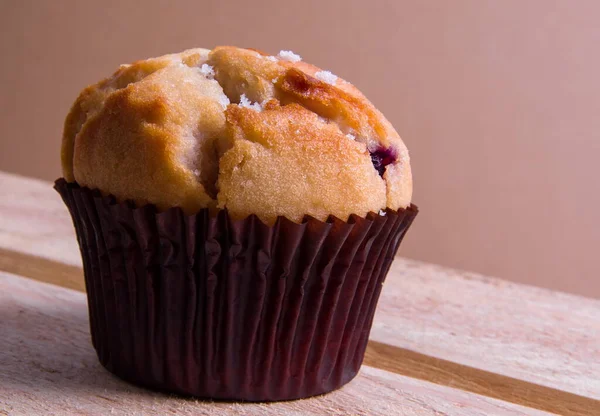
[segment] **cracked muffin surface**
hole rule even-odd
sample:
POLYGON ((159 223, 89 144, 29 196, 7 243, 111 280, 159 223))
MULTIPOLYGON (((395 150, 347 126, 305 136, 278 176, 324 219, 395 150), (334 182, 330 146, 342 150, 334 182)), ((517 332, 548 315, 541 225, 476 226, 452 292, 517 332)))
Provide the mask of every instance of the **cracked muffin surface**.
POLYGON ((412 181, 408 151, 397 133, 386 119, 354 86, 331 73, 304 62, 294 53, 284 50, 274 57, 255 50, 225 46, 209 50, 195 49, 123 65, 110 77, 83 90, 66 118, 62 147, 62 166, 65 179, 114 196, 119 200, 133 200, 137 205, 154 204, 161 210, 179 206, 189 215, 203 208, 226 208, 234 219, 254 214, 271 225, 279 215, 300 223, 306 214, 324 221, 331 214, 345 221, 352 213, 363 217, 370 211, 405 208, 411 201, 412 181))

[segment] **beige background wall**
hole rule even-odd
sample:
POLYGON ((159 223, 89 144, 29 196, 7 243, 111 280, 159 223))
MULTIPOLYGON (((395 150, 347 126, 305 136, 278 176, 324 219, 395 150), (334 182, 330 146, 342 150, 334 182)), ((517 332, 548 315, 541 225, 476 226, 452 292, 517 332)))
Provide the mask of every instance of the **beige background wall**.
POLYGON ((490 274, 508 279, 600 297, 600 186, 598 180, 600 169, 600 26, 598 22, 600 2, 579 0, 331 1, 151 1, 0 0, 0 130, 0 169, 51 180, 59 176, 59 146, 63 117, 81 88, 111 73, 121 63, 191 47, 230 44, 259 48, 272 53, 287 48, 353 82, 386 114, 411 148, 416 190, 414 201, 423 209, 401 252, 405 256, 490 274))

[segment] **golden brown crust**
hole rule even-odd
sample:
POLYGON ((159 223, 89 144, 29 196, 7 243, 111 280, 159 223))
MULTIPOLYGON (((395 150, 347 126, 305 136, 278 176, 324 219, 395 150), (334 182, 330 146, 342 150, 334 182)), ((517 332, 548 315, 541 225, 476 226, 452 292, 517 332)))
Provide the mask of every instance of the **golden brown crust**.
POLYGON ((235 105, 229 106, 226 113, 230 133, 233 140, 233 147, 224 154, 220 163, 218 206, 229 210, 234 217, 241 218, 258 212, 262 218, 271 219, 281 216, 300 222, 306 213, 323 220, 331 214, 345 220, 352 213, 363 216, 370 211, 377 211, 386 205, 386 190, 384 182, 373 168, 369 154, 364 144, 350 140, 334 125, 321 120, 317 115, 297 104, 290 104, 282 107, 274 103, 261 112, 235 105))
POLYGON ((148 75, 170 65, 178 63, 183 63, 189 66, 197 66, 205 62, 210 51, 206 49, 197 48, 184 51, 180 54, 165 55, 160 57, 137 61, 128 65, 123 65, 110 77, 105 79, 94 85, 89 86, 82 91, 72 107, 65 121, 61 152, 61 160, 65 179, 69 181, 75 181, 73 166, 74 149, 76 136, 80 131, 88 118, 101 109, 106 98, 114 92, 142 79, 148 75))
POLYGON ((300 65, 296 64, 299 68, 289 68, 279 85, 284 94, 282 102, 297 102, 314 112, 339 124, 341 129, 371 141, 371 144, 379 144, 387 147, 390 142, 390 136, 396 135, 387 121, 358 90, 349 83, 337 80, 335 86, 329 84, 314 77, 318 69, 306 64, 300 65))
POLYGON ((101 108, 89 115, 75 142, 73 163, 75 180, 82 185, 100 189, 113 194, 120 199, 130 199, 140 203, 154 203, 162 210, 176 205, 183 207, 190 214, 213 203, 214 191, 205 187, 202 182, 202 175, 196 175, 195 170, 211 177, 208 179, 214 184, 218 175, 213 141, 221 135, 225 124, 222 90, 216 81, 209 80, 193 68, 182 65, 168 65, 150 72, 142 68, 145 76, 137 82, 127 82, 126 88, 116 89, 106 95, 101 108))
POLYGON ((66 179, 114 195, 121 200, 134 200, 137 204, 152 203, 163 209, 180 205, 188 214, 210 206, 226 207, 234 217, 241 218, 253 213, 269 224, 280 214, 298 222, 307 214, 323 220, 332 214, 344 220, 352 213, 361 215, 387 207, 395 209, 409 205, 412 192, 412 181, 408 153, 401 139, 383 115, 351 84, 304 62, 291 62, 253 50, 219 46, 211 51, 196 49, 122 66, 113 76, 85 89, 79 96, 65 122, 62 150, 63 173, 66 179), (393 155, 377 173, 371 158, 374 151, 393 155))
POLYGON ((214 67, 216 73, 215 78, 223 88, 224 92, 232 102, 238 102, 241 95, 245 94, 250 101, 260 103, 274 97, 275 87, 272 80, 282 75, 285 71, 285 67, 279 63, 268 60, 260 52, 228 46, 214 48, 209 54, 208 63, 214 67))

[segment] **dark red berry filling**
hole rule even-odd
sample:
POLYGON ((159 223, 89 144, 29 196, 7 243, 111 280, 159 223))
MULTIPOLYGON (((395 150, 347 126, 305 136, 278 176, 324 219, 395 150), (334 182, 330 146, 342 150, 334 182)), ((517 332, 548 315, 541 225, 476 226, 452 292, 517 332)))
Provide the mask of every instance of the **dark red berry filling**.
POLYGON ((384 148, 380 148, 370 153, 372 162, 374 167, 378 172, 380 176, 383 176, 386 166, 393 163, 397 160, 397 156, 395 151, 391 147, 386 149, 384 148))

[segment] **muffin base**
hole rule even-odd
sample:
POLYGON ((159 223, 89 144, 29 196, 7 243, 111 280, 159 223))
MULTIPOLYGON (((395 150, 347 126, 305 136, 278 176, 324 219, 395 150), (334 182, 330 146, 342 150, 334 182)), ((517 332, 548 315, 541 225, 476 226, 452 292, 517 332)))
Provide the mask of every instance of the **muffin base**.
POLYGON ((254 215, 242 220, 232 220, 225 209, 211 216, 207 209, 188 217, 177 207, 161 213, 150 205, 137 208, 132 203, 117 203, 114 198, 60 179, 54 184, 72 215, 83 260, 92 342, 102 365, 117 376, 138 385, 195 397, 226 400, 267 401, 298 399, 329 392, 349 382, 359 372, 382 285, 402 239, 419 210, 414 206, 399 211, 387 210, 385 217, 371 212, 364 218, 353 215, 345 222, 331 216, 325 223, 307 216, 300 225, 280 216, 273 226, 267 226, 254 215))

